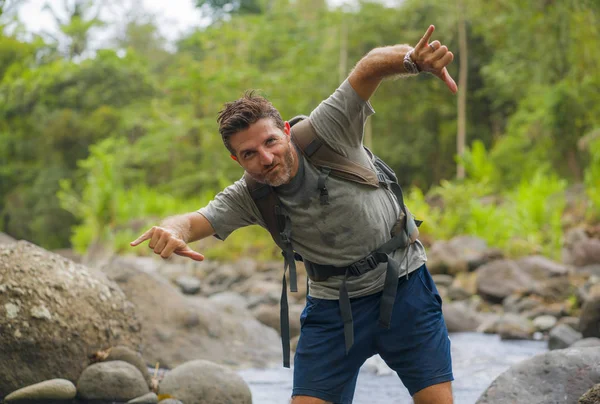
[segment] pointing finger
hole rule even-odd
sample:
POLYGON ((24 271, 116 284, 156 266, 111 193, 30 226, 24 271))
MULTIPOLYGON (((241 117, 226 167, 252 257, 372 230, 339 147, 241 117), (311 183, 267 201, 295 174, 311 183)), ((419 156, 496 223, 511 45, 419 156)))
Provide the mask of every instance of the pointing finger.
POLYGON ((147 231, 135 240, 130 243, 131 247, 136 246, 143 242, 144 241, 149 239, 153 236, 152 235, 154 228, 152 228, 147 231))
POLYGON ((446 68, 444 67, 442 71, 442 73, 440 77, 446 84, 452 93, 455 94, 457 93, 458 89, 456 82, 454 80, 449 74, 446 68))
POLYGON ((429 40, 435 29, 434 25, 430 25, 426 32, 419 42, 417 44, 415 47, 416 50, 419 50, 423 48, 428 45, 429 40))
POLYGON ((201 254, 197 252, 190 249, 186 249, 188 250, 181 250, 175 251, 175 254, 186 257, 190 258, 196 261, 203 261, 205 257, 201 254))

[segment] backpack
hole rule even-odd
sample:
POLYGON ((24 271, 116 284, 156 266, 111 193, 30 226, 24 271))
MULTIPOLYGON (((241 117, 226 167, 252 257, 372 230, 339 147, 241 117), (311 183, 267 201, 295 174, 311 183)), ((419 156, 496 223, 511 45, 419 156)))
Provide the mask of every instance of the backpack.
POLYGON ((294 249, 291 242, 291 221, 273 188, 269 185, 257 182, 245 172, 244 177, 249 192, 260 213, 267 228, 276 244, 281 248, 284 261, 283 285, 280 314, 284 367, 290 367, 290 347, 286 273, 289 267, 290 290, 297 293, 296 261, 303 261, 309 278, 314 281, 321 281, 335 275, 344 275, 344 280, 340 289, 340 309, 344 325, 346 353, 353 344, 353 326, 351 308, 345 280, 349 276, 359 276, 375 268, 382 262, 388 262, 379 320, 381 326, 389 329, 399 274, 399 264, 389 256, 398 248, 406 248, 405 257, 409 246, 418 238, 421 221, 414 219, 404 204, 402 190, 392 169, 365 146, 366 151, 375 166, 375 170, 358 164, 338 153, 319 138, 308 117, 301 115, 290 119, 292 141, 310 162, 320 170, 318 181, 321 204, 328 204, 327 177, 332 176, 377 188, 381 186, 388 187, 396 195, 400 208, 400 216, 392 232, 392 238, 377 249, 362 259, 346 267, 337 267, 313 263, 303 259, 294 249))

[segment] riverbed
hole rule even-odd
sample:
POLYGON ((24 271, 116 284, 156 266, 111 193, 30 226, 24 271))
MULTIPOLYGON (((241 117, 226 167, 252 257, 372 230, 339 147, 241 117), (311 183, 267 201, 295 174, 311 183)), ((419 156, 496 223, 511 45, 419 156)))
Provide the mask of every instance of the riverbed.
MULTIPOLYGON (((476 333, 451 333, 454 381, 453 386, 455 404, 474 404, 480 396, 496 377, 512 365, 536 355, 547 351, 547 341, 503 341, 498 336, 476 333)), ((386 366, 380 358, 374 357, 362 367, 359 375, 353 404, 412 404, 410 396, 398 377, 386 366)), ((275 368, 263 369, 246 369, 238 372, 248 383, 252 392, 254 404, 285 404, 289 402, 292 387, 293 369, 286 369, 280 366, 275 368)))

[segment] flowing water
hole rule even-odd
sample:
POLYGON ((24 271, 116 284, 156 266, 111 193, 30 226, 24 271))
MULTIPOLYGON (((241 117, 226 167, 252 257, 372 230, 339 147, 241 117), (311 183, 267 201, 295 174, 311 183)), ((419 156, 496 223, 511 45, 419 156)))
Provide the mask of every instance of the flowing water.
MULTIPOLYGON (((498 336, 475 333, 451 333, 454 381, 453 386, 455 404, 473 404, 496 377, 512 365, 538 354, 547 351, 547 343, 542 341, 502 341, 498 336)), ((360 371, 353 404, 412 404, 410 396, 396 375, 377 358, 372 359, 360 371)), ((248 383, 252 392, 254 404, 284 404, 289 403, 292 386, 293 370, 279 367, 270 369, 246 369, 238 372, 248 383)))

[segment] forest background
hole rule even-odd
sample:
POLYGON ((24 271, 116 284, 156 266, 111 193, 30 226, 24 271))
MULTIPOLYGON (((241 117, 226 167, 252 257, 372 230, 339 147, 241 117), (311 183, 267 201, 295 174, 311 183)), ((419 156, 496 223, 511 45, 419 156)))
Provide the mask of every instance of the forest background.
MULTIPOLYGON (((89 49, 96 31, 109 24, 98 16, 103 1, 69 0, 49 2, 45 12, 57 14, 57 36, 28 33, 16 16, 20 1, 0 0, 0 231, 51 249, 74 248, 83 254, 92 245, 104 244, 118 252, 132 252, 128 243, 165 216, 192 211, 204 206, 217 192, 241 176, 241 168, 230 159, 220 139, 215 118, 224 103, 239 97, 248 88, 260 89, 287 118, 310 111, 331 94, 362 56, 374 47, 402 43, 416 44, 430 23, 436 26, 435 36, 456 54, 449 71, 461 88, 458 97, 449 92, 442 81, 428 74, 383 83, 371 101, 377 113, 368 122, 365 142, 397 171, 413 213, 425 221, 421 231, 426 242, 467 234, 478 236, 512 256, 536 253, 558 258, 566 229, 600 222, 600 2, 596 0, 503 0, 403 1, 398 4, 365 1, 335 6, 319 0, 196 0, 206 22, 168 46, 151 15, 135 12, 100 49, 89 49)), ((277 253, 266 231, 255 227, 239 230, 225 243, 216 243, 203 252, 210 258, 233 259, 245 254, 267 259, 277 253)))

